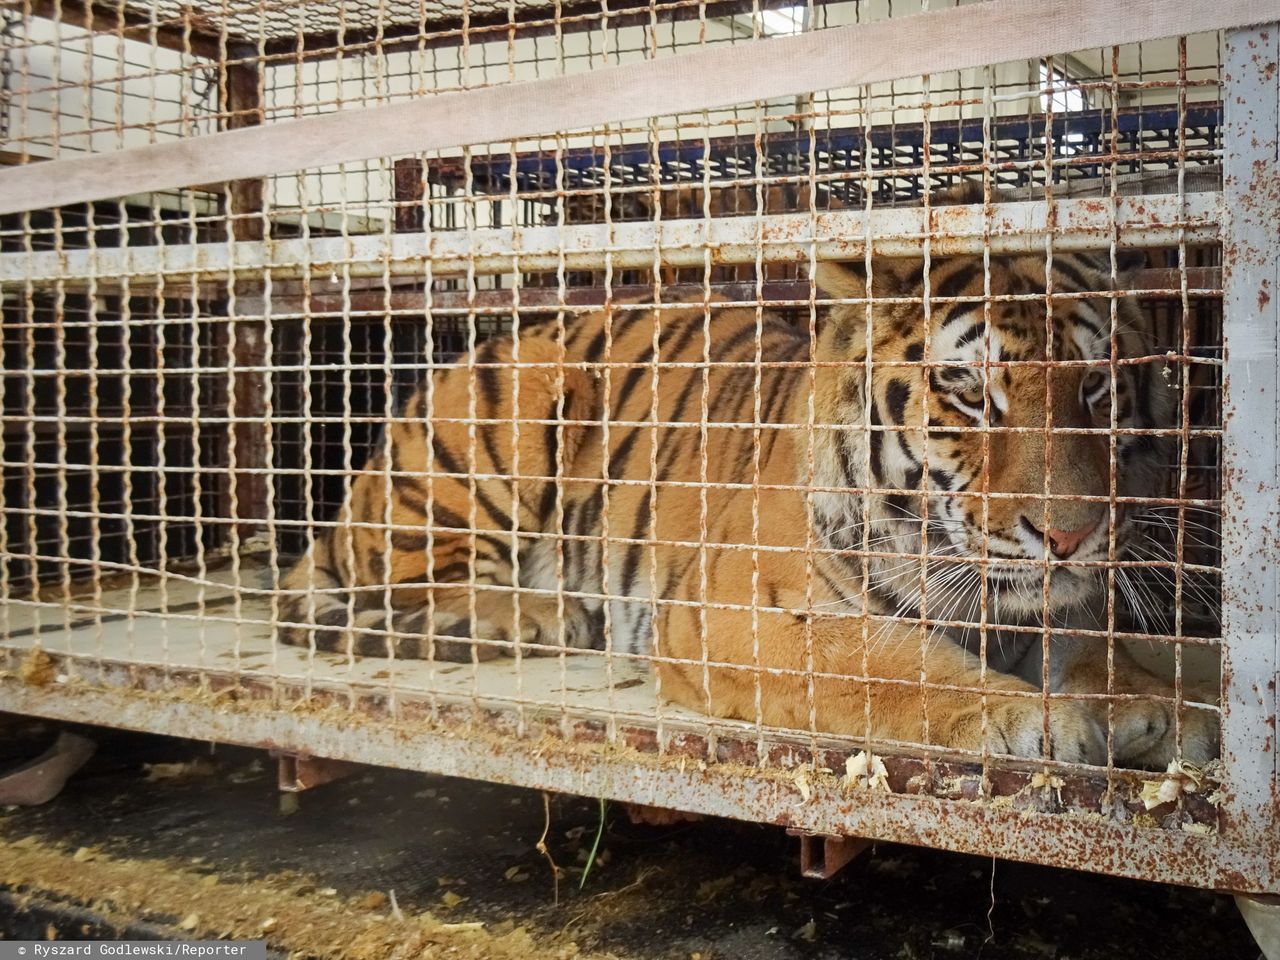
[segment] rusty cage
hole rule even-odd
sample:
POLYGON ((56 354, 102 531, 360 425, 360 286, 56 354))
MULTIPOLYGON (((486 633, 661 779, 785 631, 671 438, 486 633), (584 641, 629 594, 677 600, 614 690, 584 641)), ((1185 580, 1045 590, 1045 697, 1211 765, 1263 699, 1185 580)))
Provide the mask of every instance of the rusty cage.
POLYGON ((1096 0, 934 0, 327 0, 190 5, 163 0, 5 0, 0 194, 3 516, 0 526, 0 710, 271 748, 286 755, 397 766, 782 825, 808 836, 884 839, 1253 894, 1280 893, 1275 732, 1280 501, 1277 286, 1280 282, 1280 4, 1136 2, 1119 14, 1096 0), (884 737, 866 726, 837 730, 823 720, 834 679, 815 665, 815 624, 842 619, 863 644, 844 672, 869 699, 882 682, 927 705, 934 694, 972 695, 983 731, 991 728, 994 691, 928 675, 937 645, 968 644, 987 679, 992 648, 1029 636, 1039 745, 962 749, 932 737, 884 737), (353 557, 359 529, 382 537, 368 584, 311 588, 298 624, 286 577, 311 542, 339 528, 353 557), (1045 449, 1024 556, 992 560, 994 519, 1010 496, 993 478, 992 450, 1045 449), (473 612, 464 629, 394 619, 393 554, 431 555, 445 536, 466 548, 452 577, 432 565, 417 587, 426 611, 444 618, 446 580, 473 612), (412 421, 437 457, 408 481, 466 505, 405 531, 386 506, 403 475, 388 425, 412 421), (1075 376, 1095 421, 1074 426, 1047 385, 1040 422, 1010 425, 1020 361, 1047 384, 1075 376), (789 671, 761 654, 764 631, 779 617, 809 646, 790 687, 809 703, 793 727, 770 720, 789 671), (521 523, 520 467, 487 447, 497 435, 512 450, 548 451, 543 530, 521 523), (541 368, 560 386, 551 410, 494 423, 492 383, 522 384, 541 368), (1060 634, 1092 642, 1101 686, 1066 692, 1052 679, 1060 634), (1052 444, 1106 451, 1101 491, 1055 486, 1052 444), (535 643, 484 635, 476 609, 495 598, 542 612, 535 643), (1171 724, 1145 762, 1120 759, 1121 719, 1147 703, 1171 724), (1001 360, 998 316, 1022 312, 1048 332, 1042 360, 1001 360), (817 344, 836 309, 865 318, 865 356, 820 362, 817 344), (861 369, 860 418, 824 421, 818 384, 844 367, 861 369), (1065 756, 1055 722, 1065 700, 1092 711, 1103 754, 1065 756), (889 680, 864 663, 882 630, 919 652, 916 674, 889 680), (1057 504, 1091 504, 1097 555, 1071 561, 1057 504), (1090 622, 1055 620, 1055 582, 1075 575, 1095 588, 1090 622), (968 308, 977 317, 968 361, 944 353, 938 318, 968 308), (923 349, 877 356, 883 324, 906 304, 923 349), (868 462, 832 486, 818 456, 855 434, 868 462), (930 429, 982 452, 962 494, 930 429), (1081 302, 1101 328, 1074 358, 1052 346, 1081 302), (881 419, 875 386, 895 372, 922 412, 881 419), (833 553, 860 572, 850 595, 824 599, 820 565, 833 553), (1124 387, 1169 397, 1167 422, 1128 420, 1124 387), (663 356, 666 316, 692 309, 689 362, 663 356), (716 670, 746 691, 741 709, 697 709, 716 670), (662 551, 689 551, 698 589, 683 592, 662 579, 662 551), (566 462, 574 430, 605 459, 592 484, 566 462), (1167 692, 1121 689, 1120 656, 1144 662, 1167 692), (1014 256, 1043 265, 1043 287, 1007 288, 1003 264, 1014 256), (798 449, 796 482, 777 483, 767 460, 783 436, 798 449), (716 541, 718 496, 732 486, 740 540, 716 541), (602 383, 603 409, 574 414, 566 382, 602 383), (1106 277, 1098 290, 1055 286, 1084 256, 1106 277), (743 322, 742 357, 716 360, 728 309, 743 322), (871 457, 892 446, 926 462, 905 479, 871 457), (826 502, 850 505, 852 539, 815 520, 826 502), (889 575, 918 584, 916 600, 876 606, 889 575), (468 388, 440 405, 414 388, 448 375, 468 388), (913 548, 877 513, 890 503, 919 525, 913 548), (688 392, 688 414, 664 423, 662 383, 688 392), (965 555, 949 537, 978 514, 982 547, 965 555), (784 493, 811 529, 773 533, 784 493), (652 340, 621 356, 624 323, 640 315, 652 340), (968 296, 938 280, 957 261, 981 288, 968 296), (341 506, 366 487, 385 509, 364 519, 341 506), (800 360, 771 360, 771 335, 785 326, 800 360), (677 526, 660 509, 683 496, 702 505, 677 526), (592 524, 572 518, 576 482, 596 504, 592 524), (784 596, 766 587, 781 562, 800 572, 784 596), (581 607, 592 634, 568 646, 566 620, 581 607), (800 412, 788 422, 771 403, 782 381, 800 412), (425 657, 370 655, 399 645, 408 629, 425 657), (849 289, 818 282, 826 263, 844 263, 849 289), (1150 334, 1137 355, 1117 349, 1134 324, 1150 334), (586 359, 565 352, 576 330, 598 341, 586 359), (745 415, 716 419, 722 395, 737 392, 745 415), (493 575, 488 542, 499 541, 513 571, 493 575), (1124 487, 1129 462, 1153 471, 1142 490, 1124 487), (672 697, 672 677, 691 677, 694 705, 672 697), (313 636, 301 647, 280 642, 284 623, 313 636), (733 638, 750 654, 723 664, 716 653, 733 638), (677 471, 662 460, 666 449, 693 451, 677 471), (1191 757, 1190 730, 1217 742, 1191 757), (630 390, 652 400, 622 416, 630 390), (723 450, 741 454, 726 484, 723 450), (323 627, 347 646, 316 646, 323 627))

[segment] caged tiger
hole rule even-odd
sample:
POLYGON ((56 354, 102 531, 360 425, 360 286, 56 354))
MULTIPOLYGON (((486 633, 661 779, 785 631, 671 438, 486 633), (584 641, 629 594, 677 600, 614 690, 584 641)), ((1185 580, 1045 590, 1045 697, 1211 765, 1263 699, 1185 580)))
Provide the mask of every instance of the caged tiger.
MULTIPOLYGON (((1161 358, 1151 358, 1149 323, 1130 298, 1114 296, 1108 257, 1059 253, 1047 278, 1043 256, 934 257, 928 270, 929 309, 925 311, 923 262, 876 260, 869 284, 861 264, 818 263, 817 284, 834 302, 820 317, 812 351, 810 331, 768 313, 704 303, 638 307, 521 324, 518 338, 495 337, 421 384, 352 488, 337 518, 284 579, 281 637, 288 644, 361 655, 465 660, 593 647, 656 657, 663 696, 694 710, 783 728, 866 735, 882 741, 1073 761, 1163 767, 1176 756, 1200 763, 1217 754, 1215 711, 1174 701, 1172 685, 1146 670, 1117 642, 1109 662, 1106 635, 1107 560, 1138 554, 1143 508, 1122 501, 1160 489, 1170 459, 1163 437, 1141 431, 1175 424, 1175 394, 1161 358), (1044 698, 1051 693, 1137 696, 1044 698), (984 597, 986 631, 973 628, 984 597)), ((1217 699, 1184 691, 1186 701, 1217 699)))

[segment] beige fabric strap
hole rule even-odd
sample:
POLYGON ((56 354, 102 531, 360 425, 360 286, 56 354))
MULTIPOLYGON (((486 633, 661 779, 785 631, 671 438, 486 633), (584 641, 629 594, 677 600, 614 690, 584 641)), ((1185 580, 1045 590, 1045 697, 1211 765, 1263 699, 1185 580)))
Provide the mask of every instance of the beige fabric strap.
POLYGON ((1220 29, 1280 20, 1280 0, 1131 0, 1118 6, 1114 0, 992 0, 911 16, 729 46, 565 76, 432 96, 384 106, 354 109, 139 148, 20 166, 0 173, 0 214, 208 183, 259 177, 372 158, 523 138, 615 122, 734 104, 1220 29))

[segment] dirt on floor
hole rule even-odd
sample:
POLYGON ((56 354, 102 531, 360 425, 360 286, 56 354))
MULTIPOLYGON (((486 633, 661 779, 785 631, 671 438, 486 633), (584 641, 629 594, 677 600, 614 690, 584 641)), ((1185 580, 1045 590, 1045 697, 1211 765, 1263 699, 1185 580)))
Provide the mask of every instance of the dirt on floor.
MULTIPOLYGON (((573 943, 548 949, 538 945, 524 927, 508 922, 490 926, 478 921, 449 922, 429 911, 405 913, 398 905, 392 909, 387 893, 371 891, 363 896, 339 896, 335 888, 318 888, 311 878, 288 874, 223 878, 216 872, 201 872, 197 864, 112 856, 88 847, 52 847, 30 834, 0 848, 0 881, 6 889, 70 900, 109 922, 124 928, 139 919, 175 926, 187 936, 215 939, 268 940, 276 950, 292 955, 360 959, 442 956, 502 960, 563 960, 580 955, 573 943)), ((74 926, 51 922, 53 935, 74 940, 81 933, 74 926)))
MULTIPOLYGON (((1254 960, 1258 953, 1229 899, 1216 894, 882 844, 826 882, 798 877, 795 840, 772 828, 709 820, 658 827, 633 825, 616 805, 461 780, 370 768, 296 796, 277 793, 274 762, 263 753, 93 730, 100 752, 55 801, 40 808, 10 808, 0 815, 0 934, 9 937, 49 933, 68 937, 138 935, 264 939, 281 955, 324 958, 441 957, 547 960, 574 957, 679 958, 683 960, 882 960, 957 960, 962 957, 1103 960, 1123 958, 1254 960)), ((5 766, 52 736, 52 729, 26 728, 20 737, 7 730, 0 756, 5 766)))

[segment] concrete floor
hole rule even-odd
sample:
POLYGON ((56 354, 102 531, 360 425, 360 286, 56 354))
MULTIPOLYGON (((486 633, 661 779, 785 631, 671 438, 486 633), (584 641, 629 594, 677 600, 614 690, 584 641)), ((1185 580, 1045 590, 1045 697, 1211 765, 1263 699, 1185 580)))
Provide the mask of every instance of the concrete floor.
MULTIPOLYGON (((355 898, 392 890, 402 911, 429 910, 457 923, 483 922, 490 929, 524 927, 555 956, 587 954, 690 960, 824 958, 857 960, 1130 958, 1252 960, 1259 955, 1228 897, 1208 893, 883 844, 827 882, 799 878, 795 842, 775 829, 714 820, 666 827, 633 826, 619 807, 606 808, 599 851, 582 890, 577 888, 601 819, 598 801, 539 794, 493 785, 372 768, 300 795, 296 810, 282 813, 270 759, 248 751, 219 748, 196 773, 154 780, 143 765, 211 756, 207 745, 99 731, 100 752, 55 801, 41 808, 11 808, 0 815, 0 837, 11 843, 27 836, 67 852, 90 848, 96 855, 76 866, 85 878, 110 858, 192 864, 225 882, 285 874, 310 878, 299 891, 355 898), (548 860, 535 848, 547 824, 547 852, 565 871, 556 890, 548 860)), ((49 924, 83 923, 86 935, 109 936, 118 931, 65 891, 44 889, 11 874, 0 878, 0 935, 37 935, 49 924)), ((140 935, 182 935, 175 916, 139 915, 128 932, 140 935)), ((4 764, 51 732, 35 728, 26 740, 9 737, 0 752, 4 764)))

